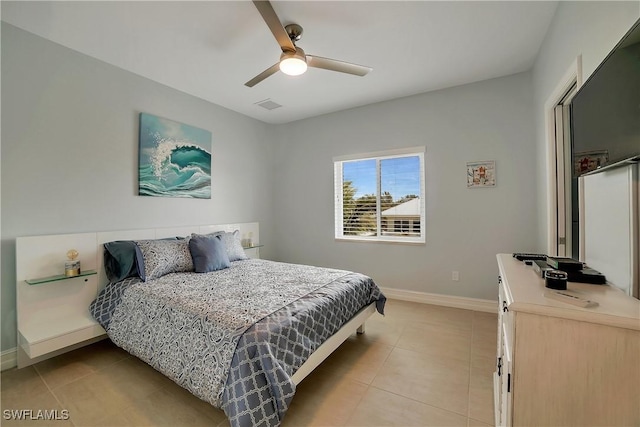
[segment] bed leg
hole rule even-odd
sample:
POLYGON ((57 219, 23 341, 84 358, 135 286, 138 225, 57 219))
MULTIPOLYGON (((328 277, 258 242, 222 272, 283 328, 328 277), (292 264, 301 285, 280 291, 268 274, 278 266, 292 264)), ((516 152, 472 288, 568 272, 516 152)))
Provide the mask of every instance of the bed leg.
POLYGON ((358 335, 359 334, 364 334, 365 332, 365 325, 364 323, 358 327, 356 331, 358 335))

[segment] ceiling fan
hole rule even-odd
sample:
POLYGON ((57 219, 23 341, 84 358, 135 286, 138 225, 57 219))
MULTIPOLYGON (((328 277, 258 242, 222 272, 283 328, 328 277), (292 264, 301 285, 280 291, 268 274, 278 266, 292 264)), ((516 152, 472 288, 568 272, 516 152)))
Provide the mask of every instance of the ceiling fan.
POLYGON ((301 26, 296 24, 290 24, 283 27, 269 0, 253 0, 254 4, 276 39, 282 50, 280 61, 244 84, 250 88, 259 83, 279 70, 289 75, 299 75, 304 73, 308 67, 320 68, 360 76, 364 76, 370 72, 372 68, 342 61, 305 54, 303 49, 294 44, 300 40, 303 30, 301 26))

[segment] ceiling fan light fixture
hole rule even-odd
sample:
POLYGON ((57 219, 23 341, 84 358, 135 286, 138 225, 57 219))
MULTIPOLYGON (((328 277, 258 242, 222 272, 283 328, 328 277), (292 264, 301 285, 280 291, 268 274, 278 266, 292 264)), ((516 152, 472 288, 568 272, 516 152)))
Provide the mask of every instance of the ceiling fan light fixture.
POLYGON ((303 74, 307 69, 306 57, 303 50, 301 48, 297 48, 296 52, 285 52, 281 55, 281 59, 279 65, 280 70, 284 73, 291 76, 295 76, 303 74))

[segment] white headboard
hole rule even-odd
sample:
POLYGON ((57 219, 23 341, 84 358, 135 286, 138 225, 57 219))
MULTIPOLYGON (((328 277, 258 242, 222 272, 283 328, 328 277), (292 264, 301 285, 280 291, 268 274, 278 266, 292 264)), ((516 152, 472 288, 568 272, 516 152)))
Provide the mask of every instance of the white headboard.
MULTIPOLYGON (((90 315, 88 307, 107 282, 103 259, 103 244, 114 240, 141 240, 190 235, 192 233, 204 234, 219 231, 239 231, 243 242, 250 238, 254 246, 259 245, 259 222, 229 224, 188 226, 148 229, 92 232, 88 233, 20 237, 16 239, 16 282, 18 333, 18 366, 23 367, 73 348, 102 336, 105 332, 90 315), (55 281, 44 281, 38 284, 28 284, 35 279, 64 274, 66 254, 70 248, 78 251, 82 271, 95 270, 97 274, 55 281)), ((256 249, 246 253, 252 258, 258 255, 256 249)))
POLYGON ((64 273, 64 263, 66 259, 66 252, 72 248, 78 250, 82 270, 94 269, 98 271, 100 290, 107 282, 103 264, 103 243, 118 240, 132 240, 155 239, 179 236, 187 236, 193 233, 205 234, 217 231, 231 231, 239 230, 243 241, 251 236, 254 245, 259 244, 259 222, 246 223, 223 224, 213 225, 201 225, 146 229, 93 232, 89 233, 18 237, 16 241, 16 276, 18 282, 38 277, 49 276, 64 273))

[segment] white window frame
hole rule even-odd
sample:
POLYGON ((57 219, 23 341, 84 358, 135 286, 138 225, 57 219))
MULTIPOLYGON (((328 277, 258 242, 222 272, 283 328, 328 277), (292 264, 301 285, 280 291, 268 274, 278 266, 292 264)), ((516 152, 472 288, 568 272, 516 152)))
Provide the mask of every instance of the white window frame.
MULTIPOLYGON (((425 189, 425 173, 424 156, 427 149, 423 146, 406 148, 334 157, 334 186, 335 240, 342 241, 377 242, 412 244, 424 244, 426 240, 425 189), (382 235, 382 225, 380 203, 381 186, 380 171, 380 160, 402 157, 415 157, 419 157, 420 171, 420 236, 396 236, 382 235), (358 236, 344 235, 343 230, 343 163, 351 161, 361 161, 364 160, 376 160, 377 169, 376 216, 378 236, 358 236)), ((408 226, 413 229, 413 223, 408 226)))

